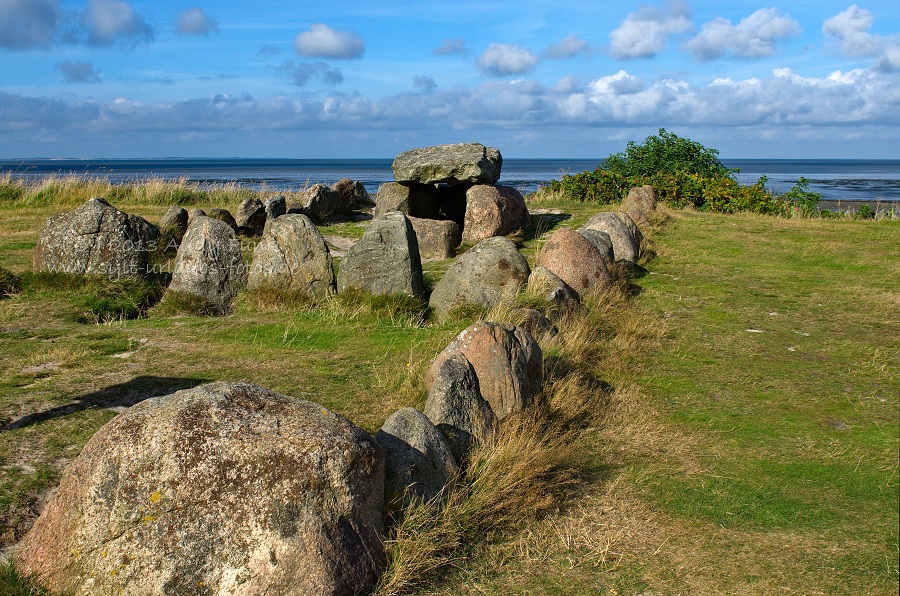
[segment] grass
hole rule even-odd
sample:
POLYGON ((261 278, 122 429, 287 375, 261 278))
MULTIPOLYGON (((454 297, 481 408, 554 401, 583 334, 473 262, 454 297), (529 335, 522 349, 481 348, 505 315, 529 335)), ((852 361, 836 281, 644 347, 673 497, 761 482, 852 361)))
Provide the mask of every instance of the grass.
MULTIPOLYGON (((561 333, 544 344, 546 385, 540 407, 508 424, 497 443, 473 452, 465 477, 443 506, 408 510, 389 539, 390 566, 378 593, 501 594, 774 593, 897 594, 900 355, 900 224, 888 221, 801 219, 663 211, 653 217, 639 274, 558 321, 561 333)), ((47 216, 73 207, 103 188, 17 189, 0 181, 0 274, 14 284, 0 301, 0 423, 10 428, 0 433, 0 546, 19 540, 63 469, 95 431, 131 402, 213 380, 245 381, 324 404, 372 432, 398 407, 423 405, 427 364, 469 321, 464 318, 436 324, 418 300, 348 294, 317 300, 267 290, 241 293, 230 316, 211 319, 190 299, 161 293, 165 279, 117 284, 108 281, 30 273, 31 255, 41 223, 47 216)), ((243 194, 191 194, 147 188, 112 203, 156 222, 169 202, 235 208, 243 194)), ((547 209, 519 239, 524 254, 534 256, 545 233, 560 225, 578 227, 599 209, 545 198, 529 206, 547 209)), ((428 263, 425 277, 433 284, 450 263, 428 263)), ((330 232, 358 237, 358 224, 331 227, 330 232)), ((542 307, 539 297, 524 296, 520 304, 542 307)), ((498 308, 487 317, 503 317, 510 313, 498 308)))

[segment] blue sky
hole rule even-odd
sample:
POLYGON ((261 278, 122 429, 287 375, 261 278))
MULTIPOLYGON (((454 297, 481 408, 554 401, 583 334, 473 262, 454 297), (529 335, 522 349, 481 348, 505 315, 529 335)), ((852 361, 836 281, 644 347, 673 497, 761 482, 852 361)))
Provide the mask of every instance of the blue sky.
POLYGON ((286 1, 232 2, 149 0, 0 0, 0 158, 55 157, 272 157, 323 158, 388 157, 414 147, 472 140, 497 147, 508 157, 602 157, 663 128, 720 150, 722 157, 829 158, 900 158, 900 2, 880 0, 858 4, 827 0, 762 3, 700 0, 662 3, 493 1, 487 2, 286 1))

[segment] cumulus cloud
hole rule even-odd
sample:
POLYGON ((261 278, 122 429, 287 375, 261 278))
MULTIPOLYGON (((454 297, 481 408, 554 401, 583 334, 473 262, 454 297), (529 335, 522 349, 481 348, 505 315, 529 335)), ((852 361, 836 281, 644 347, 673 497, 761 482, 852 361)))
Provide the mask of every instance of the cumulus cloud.
POLYGON ((704 24, 699 34, 684 44, 683 48, 691 53, 699 60, 707 61, 727 56, 738 58, 758 58, 770 56, 776 52, 777 44, 782 40, 799 35, 801 28, 798 22, 788 15, 781 15, 776 8, 765 8, 756 11, 735 25, 730 20, 720 17, 704 24))
POLYGON ((132 48, 141 43, 151 41, 155 38, 153 29, 142 16, 135 12, 134 8, 126 0, 88 0, 87 11, 82 15, 81 23, 86 32, 88 45, 101 47, 116 45, 132 48))
POLYGON ((610 33, 610 52, 615 58, 625 60, 639 58, 650 58, 664 50, 670 37, 690 30, 692 26, 689 10, 686 4, 676 3, 666 9, 662 9, 646 6, 641 7, 635 12, 628 14, 617 29, 610 33))
POLYGON ((469 51, 465 44, 465 40, 460 37, 455 38, 450 38, 443 40, 442 44, 433 50, 433 55, 458 55, 465 54, 469 51))
POLYGON ((591 53, 590 47, 587 42, 573 34, 565 37, 560 41, 545 48, 543 55, 549 58, 556 59, 562 59, 574 57, 580 54, 587 55, 591 53))
POLYGON ((298 54, 305 57, 319 58, 348 59, 361 58, 365 49, 364 40, 353 30, 343 31, 334 30, 324 23, 315 23, 310 26, 309 30, 299 33, 295 40, 295 49, 298 54))
POLYGON ((528 50, 517 45, 501 44, 491 44, 488 48, 478 59, 476 64, 483 73, 490 76, 501 77, 527 73, 534 69, 539 61, 539 57, 528 50))
POLYGON ((875 70, 886 73, 900 71, 900 44, 887 47, 881 57, 876 62, 874 66, 875 70))
POLYGON ((343 82, 343 76, 340 70, 320 61, 314 63, 304 62, 296 62, 292 60, 287 60, 279 68, 280 72, 288 76, 295 85, 302 86, 306 84, 315 78, 328 85, 337 85, 343 82))
POLYGON ((64 79, 67 83, 97 83, 101 82, 101 73, 95 69, 91 63, 82 61, 63 61, 55 65, 55 69, 63 75, 64 79))
POLYGON ((433 93, 438 87, 436 82, 432 77, 422 76, 415 76, 413 80, 413 87, 418 90, 425 93, 433 93))
POLYGON ((868 32, 874 21, 872 13, 868 10, 860 8, 855 4, 840 13, 824 21, 822 30, 824 34, 837 40, 840 44, 841 49, 846 55, 854 57, 875 56, 880 52, 881 44, 879 37, 868 32))
POLYGON ((0 0, 0 47, 16 50, 25 50, 50 47, 55 38, 60 17, 60 9, 58 0, 0 0))
POLYGON ((216 20, 208 15, 201 9, 197 7, 192 7, 180 12, 177 21, 177 33, 184 35, 191 35, 206 36, 214 32, 218 31, 218 24, 216 20))

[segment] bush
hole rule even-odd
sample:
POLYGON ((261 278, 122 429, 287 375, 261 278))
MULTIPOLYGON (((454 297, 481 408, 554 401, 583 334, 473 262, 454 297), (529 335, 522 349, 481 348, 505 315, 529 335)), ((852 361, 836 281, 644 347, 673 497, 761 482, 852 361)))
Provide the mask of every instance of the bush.
POLYGON ((794 213, 804 215, 811 215, 815 213, 823 195, 808 190, 809 181, 805 177, 800 177, 795 185, 789 190, 778 197, 781 201, 785 203, 785 207, 794 213))
MULTIPOLYGON (((620 203, 631 188, 647 185, 653 186, 661 200, 676 208, 691 207, 698 209, 724 213, 747 211, 770 214, 786 213, 785 200, 777 197, 765 188, 765 176, 751 186, 742 186, 734 178, 735 170, 727 169, 718 158, 718 151, 691 140, 680 137, 661 128, 658 135, 649 137, 640 145, 629 142, 624 152, 608 156, 596 170, 566 176, 548 186, 548 191, 558 193, 567 199, 601 204, 620 203)), ((802 201, 802 205, 813 204, 814 195, 801 186, 789 196, 788 201, 802 201)))

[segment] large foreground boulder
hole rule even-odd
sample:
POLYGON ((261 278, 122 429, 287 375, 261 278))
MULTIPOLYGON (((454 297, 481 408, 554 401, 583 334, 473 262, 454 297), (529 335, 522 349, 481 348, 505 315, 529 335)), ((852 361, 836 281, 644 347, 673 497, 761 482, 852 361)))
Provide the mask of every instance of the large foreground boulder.
POLYGON ((248 278, 248 287, 255 288, 266 286, 297 291, 312 297, 323 297, 333 294, 335 290, 335 279, 330 252, 319 231, 309 218, 300 214, 289 214, 267 222, 261 239, 255 248, 248 278))
POLYGON ((413 501, 428 502, 447 493, 459 473, 459 469, 445 437, 436 428, 430 419, 414 408, 407 407, 399 410, 388 418, 374 438, 384 451, 386 472, 385 493, 386 502, 390 504, 408 503, 413 501))
POLYGON ((385 559, 382 542, 384 462, 382 450, 366 433, 342 417, 318 405, 247 384, 215 383, 140 402, 110 421, 93 436, 61 480, 58 492, 21 543, 16 559, 20 572, 39 575, 54 591, 70 591, 75 594, 219 594, 350 595, 366 592, 374 586, 385 559))
POLYGON ((580 295, 588 291, 605 289, 613 282, 607 264, 607 256, 603 254, 585 237, 577 232, 568 228, 560 228, 549 237, 536 257, 535 264, 552 272, 580 295))
POLYGON ((494 184, 499 179, 502 165, 502 157, 497 149, 476 143, 461 143, 413 149, 400 154, 394 160, 392 166, 395 181, 401 183, 415 183, 426 184, 447 183, 452 185, 461 184, 494 184))
POLYGON ((457 352, 449 356, 434 368, 430 381, 431 385, 424 409, 424 413, 447 438, 451 451, 457 462, 462 464, 468 451, 473 445, 483 443, 491 439, 497 428, 497 419, 488 403, 481 395, 478 379, 471 364, 462 353, 457 352))
POLYGON ((202 298, 220 314, 227 312, 231 301, 237 293, 245 287, 247 280, 247 270, 243 260, 240 244, 232 228, 223 221, 204 216, 197 216, 192 221, 179 247, 169 287, 171 291, 191 294, 202 298))
POLYGON ((143 218, 120 211, 101 198, 92 198, 74 211, 50 217, 42 226, 33 258, 33 270, 78 274, 106 275, 114 278, 140 276, 147 273, 148 257, 152 246, 159 237, 159 230, 143 218))
POLYGON ((517 230, 527 228, 530 224, 530 218, 524 198, 518 190, 507 186, 475 185, 468 189, 466 196, 466 206, 463 230, 463 241, 470 244, 475 244, 490 237, 507 235, 517 230))
POLYGON ((421 298, 425 291, 421 262, 416 235, 409 220, 403 213, 393 211, 376 218, 369 223, 361 239, 349 249, 340 266, 337 280, 339 292, 354 288, 378 295, 405 294, 421 298))
POLYGON ((486 240, 471 248, 458 258, 435 286, 428 302, 440 320, 443 319, 455 309, 468 305, 485 308, 492 308, 504 300, 513 298, 527 281, 530 271, 526 260, 518 251, 512 241, 503 237, 494 237, 486 240))
POLYGON ((527 331, 511 324, 479 321, 461 332, 434 360, 426 375, 426 384, 433 386, 445 361, 457 354, 462 354, 471 365, 478 380, 479 391, 497 418, 501 420, 513 413, 524 411, 540 391, 543 377, 543 356, 539 345, 527 331))

